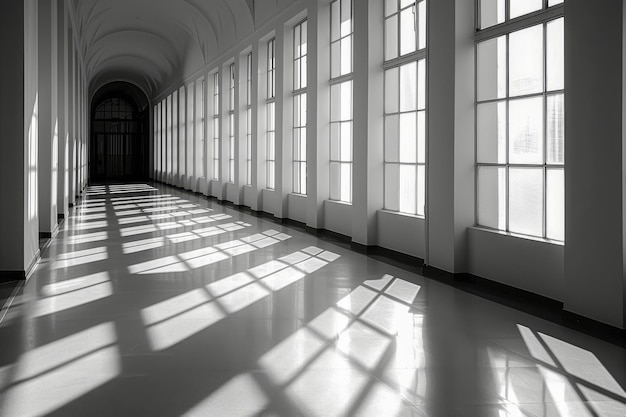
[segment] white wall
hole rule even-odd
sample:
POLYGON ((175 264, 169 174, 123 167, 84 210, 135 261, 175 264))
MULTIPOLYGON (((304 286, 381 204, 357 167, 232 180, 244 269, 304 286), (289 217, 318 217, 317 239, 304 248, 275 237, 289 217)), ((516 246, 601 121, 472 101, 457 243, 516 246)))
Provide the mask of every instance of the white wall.
POLYGON ((383 210, 377 211, 378 241, 378 246, 423 259, 425 255, 425 222, 423 218, 409 215, 398 214, 383 210))

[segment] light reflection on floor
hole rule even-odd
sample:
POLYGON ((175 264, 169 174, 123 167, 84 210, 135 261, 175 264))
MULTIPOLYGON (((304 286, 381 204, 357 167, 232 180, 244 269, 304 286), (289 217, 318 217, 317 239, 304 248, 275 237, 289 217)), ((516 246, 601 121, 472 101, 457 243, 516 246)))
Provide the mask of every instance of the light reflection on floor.
POLYGON ((124 184, 92 187, 65 223, 33 276, 13 302, 0 326, 0 416, 73 415, 306 416, 420 416, 505 417, 626 416, 626 355, 623 349, 454 289, 282 225, 215 204, 199 196, 163 186, 124 184))

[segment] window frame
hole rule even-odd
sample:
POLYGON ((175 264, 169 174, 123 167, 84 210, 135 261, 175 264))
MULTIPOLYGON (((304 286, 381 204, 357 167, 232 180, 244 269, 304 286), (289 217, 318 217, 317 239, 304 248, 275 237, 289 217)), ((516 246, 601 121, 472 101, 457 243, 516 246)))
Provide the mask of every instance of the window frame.
POLYGON ((292 96, 293 102, 292 123, 292 138, 293 142, 292 155, 292 193, 300 195, 306 196, 308 191, 307 171, 308 171, 306 152, 307 138, 307 111, 306 113, 308 95, 307 94, 307 87, 308 41, 308 20, 305 18, 293 26, 293 87, 292 96), (302 52, 302 45, 306 45, 306 52, 302 52), (303 102, 305 107, 304 114, 302 111, 302 106, 303 102), (304 149, 304 159, 302 156, 304 149), (306 33, 305 37, 302 33, 306 33))
MULTIPOLYGON (((549 0, 542 0, 542 9, 509 19, 509 0, 504 0, 506 5, 505 21, 480 30, 480 0, 476 0, 476 30, 474 42, 475 65, 474 94, 474 118, 475 214, 475 225, 481 228, 553 242, 564 243, 564 240, 548 236, 548 173, 561 171, 564 177, 566 166, 565 160, 561 163, 548 162, 548 101, 550 97, 559 97, 565 98, 565 88, 548 89, 548 24, 560 19, 564 19, 564 7, 562 2, 549 7, 549 0), (510 35, 517 32, 539 26, 542 30, 542 91, 525 94, 510 95, 510 35), (541 148, 543 163, 516 163, 510 161, 510 103, 515 101, 541 97, 542 109, 542 144, 541 148), (511 230, 510 225, 511 210, 510 173, 511 169, 527 169, 542 170, 542 203, 541 235, 531 234, 511 230), (478 44, 495 39, 505 36, 505 92, 503 97, 479 100, 478 81, 478 44), (479 104, 504 103, 505 109, 505 120, 504 133, 505 137, 504 162, 479 162, 479 104), (480 196, 481 190, 479 178, 481 168, 489 168, 504 169, 504 228, 494 227, 480 223, 480 196)), ((563 149, 565 148, 567 140, 564 132, 563 149)), ((497 202, 500 204, 500 195, 497 202)))
POLYGON ((266 42, 267 54, 267 67, 266 90, 266 157, 266 179, 265 188, 269 190, 275 190, 276 184, 275 168, 276 164, 275 140, 276 136, 275 117, 276 91, 276 48, 276 38, 272 37, 266 42))

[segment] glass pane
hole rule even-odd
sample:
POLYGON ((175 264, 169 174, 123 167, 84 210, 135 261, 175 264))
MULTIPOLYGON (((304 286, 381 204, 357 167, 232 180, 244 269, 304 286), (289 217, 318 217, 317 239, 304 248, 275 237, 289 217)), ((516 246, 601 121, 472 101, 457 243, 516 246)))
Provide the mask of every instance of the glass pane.
POLYGON ((340 156, 341 160, 345 162, 352 161, 352 122, 342 122, 341 125, 341 152, 340 156))
POLYGON ((385 179, 384 177, 385 185, 384 193, 385 203, 385 209, 393 211, 399 211, 399 206, 398 183, 399 168, 397 164, 385 164, 385 179))
POLYGON ((563 2, 563 0, 549 0, 548 7, 553 6, 558 4, 562 4, 563 2))
POLYGON ((399 134, 398 129, 399 124, 398 115, 393 115, 385 117, 385 162, 397 162, 399 150, 398 137, 399 134))
POLYGON ((547 82, 547 89, 550 90, 564 89, 564 24, 563 18, 559 18, 559 19, 552 21, 547 24, 547 82))
POLYGON ((400 15, 401 30, 400 35, 400 55, 404 55, 416 51, 416 23, 415 8, 411 7, 402 11, 400 15))
POLYGON ((306 126, 307 122, 307 95, 308 94, 304 93, 299 95, 300 107, 300 125, 302 126, 306 126))
POLYGON ((400 0, 400 8, 402 9, 406 7, 415 3, 415 0, 400 0))
POLYGON ((301 78, 301 63, 300 59, 298 59, 294 61, 294 90, 300 89, 302 87, 301 78))
POLYGON ((330 200, 339 200, 341 197, 341 193, 340 184, 341 180, 340 175, 341 175, 340 170, 340 164, 337 162, 330 162, 330 200))
POLYGON ((272 161, 268 161, 267 164, 268 173, 267 177, 268 181, 267 186, 268 188, 273 189, 275 188, 275 173, 274 162, 272 161))
POLYGON ((331 118, 331 122, 341 120, 341 89, 340 84, 335 84, 331 86, 331 110, 330 114, 331 118))
POLYGON ((418 16, 419 21, 418 28, 419 32, 418 36, 419 44, 418 49, 422 49, 426 47, 426 1, 422 1, 419 3, 418 16))
POLYGON ((293 189, 294 193, 300 193, 301 191, 300 168, 300 163, 298 162, 294 162, 293 165, 293 189))
POLYGON ((512 100, 509 103, 509 163, 517 163, 541 164, 544 162, 543 153, 543 97, 533 97, 524 99, 512 100))
POLYGON ((504 36, 482 42, 477 45, 477 99, 479 101, 506 97, 506 40, 504 36))
POLYGON ((308 24, 306 20, 300 25, 302 26, 301 31, 301 46, 300 50, 302 55, 306 55, 307 53, 308 41, 307 43, 308 32, 308 28, 307 30, 308 24))
POLYGON ((413 214, 417 214, 416 198, 417 182, 417 170, 415 165, 400 165, 399 182, 399 195, 400 193, 399 211, 403 213, 413 214))
POLYGON ((341 36, 346 36, 352 32, 352 0, 341 0, 341 36))
POLYGON ((419 111, 417 114, 417 161, 424 164, 426 157, 425 159, 426 135, 426 120, 424 111, 419 111))
POLYGON ((506 230, 506 170, 502 167, 490 167, 478 166, 477 195, 477 207, 478 211, 477 216, 477 221, 479 225, 501 230, 506 230))
POLYGON ((304 162, 300 164, 300 191, 303 195, 307 193, 307 166, 306 162, 304 162))
POLYGON ((537 25, 530 28, 510 33, 509 38, 509 96, 537 93, 543 91, 543 25, 537 25))
POLYGON ((423 59, 418 61, 418 93, 417 106, 419 110, 425 109, 426 103, 426 71, 425 60, 423 59))
POLYGON ((398 68, 393 68, 385 71, 385 113, 389 114, 398 112, 398 95, 399 73, 398 68))
POLYGON ((385 60, 389 60, 398 57, 398 40, 397 38, 398 34, 398 30, 397 15, 395 15, 385 20, 385 60))
POLYGON ((509 230, 512 232, 542 237, 543 223, 543 169, 539 168, 510 168, 509 173, 509 230))
POLYGON ((341 134, 340 123, 332 123, 330 129, 331 129, 330 140, 330 161, 336 161, 340 160, 341 139, 340 134, 341 134))
POLYGON ((541 10, 543 0, 510 0, 510 18, 512 19, 537 10, 541 10))
POLYGON ((352 81, 348 81, 340 84, 341 92, 341 112, 340 116, 342 121, 351 120, 352 118, 352 81))
POLYGON ((425 215, 425 165, 418 165, 417 188, 417 215, 425 215))
POLYGON ((490 102, 477 105, 477 161, 480 163, 506 163, 506 102, 490 102))
POLYGON ((340 0, 335 0, 331 5, 331 41, 334 41, 340 38, 340 33, 339 29, 340 23, 340 0))
POLYGON ((341 40, 341 75, 349 74, 352 70, 352 35, 341 40))
POLYGON ((298 57, 301 56, 301 50, 300 46, 301 40, 301 27, 302 26, 298 25, 294 27, 294 57, 298 57))
POLYGON ((388 16, 396 12, 397 12, 397 8, 398 2, 397 0, 385 0, 385 16, 388 16))
POLYGON ((295 128, 293 134, 293 159, 295 160, 299 160, 300 158, 300 129, 295 128))
POLYGON ((341 193, 340 200, 346 202, 351 202, 352 188, 352 164, 348 163, 342 163, 341 166, 341 193))
POLYGON ((399 152, 400 162, 413 163, 417 162, 417 134, 416 113, 406 113, 400 115, 400 131, 399 152))
POLYGON ((546 232, 547 238, 564 241, 564 217, 565 213, 564 188, 564 169, 549 169, 547 172, 546 197, 547 195, 546 208, 546 232))
POLYGON ((563 94, 547 96, 547 162, 553 164, 564 164, 564 98, 563 94))
POLYGON ((301 68, 300 87, 302 88, 306 88, 307 86, 307 58, 305 55, 301 60, 301 68))
POLYGON ((341 73, 341 65, 340 42, 336 42, 331 45, 331 77, 333 78, 339 76, 341 73))
POLYGON ((305 127, 300 129, 300 158, 302 161, 306 161, 307 157, 307 131, 305 127))
POLYGON ((400 111, 411 111, 417 109, 416 85, 417 81, 417 62, 412 62, 400 67, 400 111))
POLYGON ((505 0, 480 0, 480 25, 481 29, 485 28, 504 22, 505 18, 505 0))

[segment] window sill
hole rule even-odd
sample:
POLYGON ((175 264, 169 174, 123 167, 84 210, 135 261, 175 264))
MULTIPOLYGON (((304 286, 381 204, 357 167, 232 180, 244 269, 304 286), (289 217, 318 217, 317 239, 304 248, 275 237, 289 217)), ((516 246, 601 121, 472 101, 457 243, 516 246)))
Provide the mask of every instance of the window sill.
POLYGON ((290 194, 289 192, 289 195, 294 197, 297 198, 305 198, 306 200, 307 196, 306 194, 300 194, 291 192, 290 194))
POLYGON ((377 211, 387 214, 395 215, 410 218, 425 220, 425 216, 421 215, 417 215, 399 212, 384 209, 380 209, 377 211))
POLYGON ((550 239, 510 232, 479 226, 472 226, 468 229, 473 229, 478 231, 495 234, 508 237, 526 240, 533 241, 541 243, 555 245, 560 246, 564 246, 564 242, 550 239))
POLYGON ((325 203, 336 204, 336 205, 347 206, 352 207, 352 205, 354 204, 346 202, 337 200, 326 199, 328 200, 325 200, 325 203))

